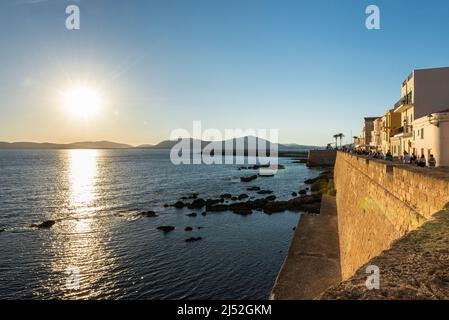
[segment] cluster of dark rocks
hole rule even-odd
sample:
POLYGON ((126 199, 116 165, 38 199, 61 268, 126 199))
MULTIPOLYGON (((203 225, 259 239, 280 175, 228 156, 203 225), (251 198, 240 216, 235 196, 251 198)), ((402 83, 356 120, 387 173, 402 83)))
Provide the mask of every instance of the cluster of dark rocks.
POLYGON ((302 195, 304 196, 297 197, 287 201, 276 201, 276 196, 270 196, 266 198, 247 201, 229 204, 218 204, 205 207, 207 212, 219 212, 230 211, 236 214, 245 215, 253 214, 253 211, 261 211, 267 214, 279 213, 287 211, 304 212, 316 214, 319 213, 321 204, 321 195, 302 195))
MULTIPOLYGON (((277 197, 269 190, 262 190, 258 187, 252 187, 247 190, 254 191, 261 195, 270 195, 265 198, 252 200, 242 201, 249 198, 248 194, 244 194, 235 197, 230 194, 222 194, 219 199, 209 199, 205 200, 200 198, 195 199, 192 203, 186 203, 179 201, 171 206, 181 209, 185 208, 194 209, 206 209, 201 215, 205 216, 209 213, 230 211, 236 214, 243 215, 248 215, 253 213, 253 211, 261 211, 265 213, 270 214, 288 211, 305 212, 314 214, 319 213, 321 202, 321 195, 317 194, 307 195, 307 189, 299 190, 299 197, 297 192, 292 193, 293 199, 286 201, 276 201, 277 197), (228 204, 226 200, 241 201, 228 204)), ((197 217, 197 212, 186 215, 190 217, 197 217)))
MULTIPOLYGON (((242 194, 238 196, 234 196, 228 193, 223 194, 217 199, 204 199, 196 197, 191 203, 187 202, 179 201, 170 206, 180 209, 189 208, 187 209, 204 210, 201 215, 206 216, 208 213, 229 211, 241 215, 248 215, 253 213, 253 211, 260 211, 269 214, 278 213, 287 211, 304 212, 314 214, 319 213, 321 202, 321 194, 314 194, 308 195, 308 189, 304 189, 297 192, 292 193, 293 199, 285 201, 276 201, 277 199, 272 190, 263 190, 259 187, 254 186, 247 189, 260 195, 268 195, 264 199, 246 200, 251 197, 247 194, 242 194), (228 203, 230 199, 234 203, 228 203)), ((186 215, 190 217, 198 217, 197 213, 194 212, 186 215)))
POLYGON ((151 218, 158 217, 158 215, 153 211, 144 211, 146 212, 142 212, 138 214, 139 216, 144 217, 151 218))
POLYGON ((330 169, 329 171, 322 171, 318 177, 306 180, 305 181, 304 183, 307 184, 311 185, 317 182, 323 181, 323 180, 327 181, 331 179, 333 179, 333 173, 330 169))
MULTIPOLYGON (((230 194, 223 194, 217 199, 207 199, 197 198, 190 202, 186 202, 182 201, 182 199, 171 205, 165 203, 164 207, 173 207, 177 209, 182 209, 186 208, 192 210, 198 210, 203 208, 230 201, 241 201, 249 198, 250 196, 244 193, 237 196, 234 196, 230 194)), ((195 213, 194 213, 187 215, 191 217, 195 217, 198 215, 195 213)), ((204 211, 202 214, 204 216, 208 214, 204 211)), ((268 193, 260 193, 263 194, 271 194, 272 192, 268 193)))
MULTIPOLYGON (((238 171, 245 170, 258 170, 266 168, 270 168, 273 166, 269 164, 265 164, 263 165, 245 166, 239 167, 238 171)), ((275 167, 279 170, 282 170, 286 168, 284 167, 286 166, 279 164, 275 167)))
MULTIPOLYGON (((173 226, 161 226, 156 229, 161 231, 165 234, 167 234, 175 230, 175 227, 173 226)), ((190 242, 196 242, 204 239, 201 237, 190 237, 185 240, 185 242, 189 243, 190 242)), ((189 226, 184 229, 185 232, 191 232, 195 229, 194 228, 189 226)), ((203 229, 203 227, 197 227, 198 231, 199 230, 203 229)))
POLYGON ((181 200, 188 200, 197 199, 199 195, 198 193, 193 193, 187 196, 182 197, 181 200))

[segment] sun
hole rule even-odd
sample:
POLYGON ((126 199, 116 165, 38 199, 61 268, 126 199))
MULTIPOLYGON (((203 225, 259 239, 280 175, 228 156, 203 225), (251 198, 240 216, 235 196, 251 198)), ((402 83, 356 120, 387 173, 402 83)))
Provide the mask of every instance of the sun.
POLYGON ((87 119, 92 117, 97 114, 102 104, 102 99, 98 91, 94 88, 86 86, 78 86, 67 89, 62 95, 62 102, 66 110, 74 116, 81 118, 87 119))

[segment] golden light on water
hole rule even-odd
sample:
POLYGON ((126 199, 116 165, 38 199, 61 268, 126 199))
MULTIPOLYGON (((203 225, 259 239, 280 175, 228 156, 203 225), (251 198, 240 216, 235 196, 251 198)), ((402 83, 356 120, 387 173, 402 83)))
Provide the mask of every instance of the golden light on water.
POLYGON ((54 275, 61 275, 55 280, 49 279, 47 285, 50 291, 63 293, 64 298, 91 298, 106 294, 109 288, 105 287, 98 287, 98 283, 108 277, 110 270, 115 264, 115 260, 105 248, 105 244, 108 240, 109 226, 107 219, 103 219, 96 214, 98 209, 95 204, 99 176, 98 159, 100 151, 96 150, 68 150, 67 155, 67 168, 68 198, 70 217, 61 222, 63 226, 52 241, 52 247, 56 258, 52 263, 51 267, 54 275), (66 282, 69 276, 67 270, 79 270, 79 287, 75 290, 67 287, 66 282))
POLYGON ((70 194, 70 205, 71 209, 76 210, 78 214, 94 210, 91 205, 95 198, 96 180, 98 172, 97 163, 98 150, 69 150, 69 172, 70 194))

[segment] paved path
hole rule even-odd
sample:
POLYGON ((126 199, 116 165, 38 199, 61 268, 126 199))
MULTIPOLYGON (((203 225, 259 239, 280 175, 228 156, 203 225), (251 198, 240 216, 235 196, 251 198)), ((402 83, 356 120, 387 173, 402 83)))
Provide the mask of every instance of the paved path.
POLYGON ((271 294, 270 299, 275 300, 309 300, 317 297, 328 288, 339 283, 341 279, 338 233, 337 212, 336 208, 335 197, 323 196, 323 200, 321 206, 321 214, 318 216, 311 216, 303 215, 300 220, 292 241, 287 258, 282 268, 271 294))

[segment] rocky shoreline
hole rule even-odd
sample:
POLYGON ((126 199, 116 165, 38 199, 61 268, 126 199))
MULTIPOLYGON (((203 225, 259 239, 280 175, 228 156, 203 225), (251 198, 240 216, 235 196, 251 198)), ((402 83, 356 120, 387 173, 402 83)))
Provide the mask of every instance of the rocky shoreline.
MULTIPOLYGON (((200 210, 200 212, 192 212, 185 215, 191 218, 196 218, 200 213, 203 217, 213 213, 231 212, 238 215, 245 216, 258 212, 270 215, 287 211, 300 212, 307 214, 319 214, 321 205, 322 197, 324 194, 331 195, 335 194, 333 183, 333 173, 331 169, 320 173, 318 177, 303 182, 311 187, 300 190, 291 192, 292 199, 282 201, 278 201, 272 190, 264 190, 256 186, 249 187, 245 190, 251 194, 245 194, 233 195, 228 193, 223 194, 216 198, 206 199, 200 198, 198 193, 191 193, 183 197, 173 204, 164 204, 165 208, 172 207, 178 210, 188 209, 193 211, 200 210), (254 199, 256 195, 267 197, 254 199)), ((50 229, 57 224, 58 220, 48 220, 40 223, 30 225, 29 228, 40 229, 50 229)), ((151 210, 138 213, 135 215, 142 218, 156 218, 160 216, 154 211, 151 210)), ((175 226, 160 226, 156 229, 166 234, 175 230, 175 226)), ((195 242, 203 239, 200 237, 193 237, 185 240, 187 242, 195 242)), ((189 232, 193 231, 193 227, 186 227, 184 231, 189 232)), ((256 179, 251 175, 249 181, 256 179)), ((6 231, 2 228, 0 232, 6 231)), ((251 167, 252 170, 257 167, 251 167)))

